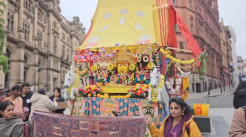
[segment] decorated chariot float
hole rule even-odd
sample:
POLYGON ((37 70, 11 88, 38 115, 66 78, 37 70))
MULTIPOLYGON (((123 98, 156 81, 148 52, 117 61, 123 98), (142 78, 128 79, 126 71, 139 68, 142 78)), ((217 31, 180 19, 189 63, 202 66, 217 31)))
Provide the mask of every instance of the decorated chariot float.
POLYGON ((175 10, 171 0, 99 0, 97 8, 93 17, 91 27, 86 36, 82 45, 74 51, 74 59, 70 71, 66 74, 65 85, 65 98, 70 104, 71 115, 76 116, 110 117, 119 116, 148 116, 152 118, 156 125, 160 125, 169 113, 168 108, 168 100, 174 96, 180 96, 185 100, 189 94, 189 75, 191 70, 198 67, 203 67, 203 59, 205 59, 206 55, 199 46, 191 33, 175 10), (175 31, 179 31, 182 35, 187 44, 187 49, 178 49, 175 31), (194 58, 183 60, 176 57, 176 52, 180 51, 192 53, 194 58), (86 68, 80 67, 86 63, 86 68))

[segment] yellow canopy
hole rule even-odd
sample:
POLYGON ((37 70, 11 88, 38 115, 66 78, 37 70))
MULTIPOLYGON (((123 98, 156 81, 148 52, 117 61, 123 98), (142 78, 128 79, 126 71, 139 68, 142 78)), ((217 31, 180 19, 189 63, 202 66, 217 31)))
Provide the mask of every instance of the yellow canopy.
POLYGON ((125 46, 129 46, 147 44, 153 44, 157 43, 160 45, 166 45, 168 36, 168 5, 167 0, 99 0, 96 11, 92 20, 92 24, 91 29, 88 33, 83 43, 79 48, 80 50, 89 48, 112 47, 125 46))

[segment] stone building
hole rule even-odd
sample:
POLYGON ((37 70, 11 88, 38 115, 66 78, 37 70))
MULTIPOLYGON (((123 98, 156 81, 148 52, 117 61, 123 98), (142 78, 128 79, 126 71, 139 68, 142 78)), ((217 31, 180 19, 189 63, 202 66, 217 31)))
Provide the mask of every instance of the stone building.
POLYGON ((236 87, 238 85, 239 81, 238 77, 239 77, 238 73, 239 74, 237 61, 236 48, 236 35, 234 29, 230 26, 226 26, 225 29, 226 32, 230 41, 231 45, 231 51, 227 51, 229 52, 230 55, 231 53, 232 61, 230 63, 230 69, 231 83, 233 87, 236 87))
POLYGON ((245 63, 241 56, 237 56, 237 60, 239 73, 239 79, 242 79, 240 78, 245 77, 245 72, 244 67, 245 69, 245 63))
POLYGON ((222 63, 223 75, 222 85, 223 87, 231 85, 230 84, 230 62, 232 62, 232 59, 229 54, 231 50, 230 41, 228 35, 226 33, 224 23, 222 18, 222 21, 220 22, 221 30, 220 36, 221 42, 222 59, 222 63))
MULTIPOLYGON (((194 72, 190 78, 190 92, 202 92, 210 90, 215 89, 221 86, 221 77, 222 73, 221 71, 222 61, 222 57, 220 45, 220 27, 219 20, 218 5, 217 0, 173 0, 173 2, 177 11, 184 21, 186 25, 189 29, 200 46, 205 51, 209 54, 208 59, 206 63, 206 69, 204 78, 202 81, 199 77, 199 75, 196 70, 193 69, 189 70, 194 72)), ((175 28, 177 36, 178 46, 181 49, 189 50, 188 46, 187 46, 185 41, 181 34, 177 28, 175 28)), ((177 57, 186 60, 193 58, 193 54, 186 52, 181 52, 177 52, 177 57)))
POLYGON ((5 85, 6 88, 10 87, 16 84, 20 84, 23 82, 28 82, 33 86, 35 91, 39 88, 46 88, 49 92, 55 87, 62 87, 64 80, 64 76, 70 65, 72 58, 73 50, 79 46, 85 36, 85 31, 78 17, 74 17, 72 21, 69 21, 62 16, 59 4, 59 0, 5 0, 6 6, 5 16, 6 22, 7 45, 5 51, 10 60, 9 61, 10 73, 4 76, 1 76, 1 84, 5 85))

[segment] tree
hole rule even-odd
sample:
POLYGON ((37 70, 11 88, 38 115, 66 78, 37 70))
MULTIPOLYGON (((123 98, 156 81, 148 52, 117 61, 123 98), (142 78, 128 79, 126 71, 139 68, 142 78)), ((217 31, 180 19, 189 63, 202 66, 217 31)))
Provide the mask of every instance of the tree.
POLYGON ((3 71, 5 74, 9 72, 8 63, 8 59, 9 61, 8 57, 4 54, 3 53, 3 47, 4 47, 6 43, 5 42, 5 34, 4 25, 5 21, 2 17, 4 13, 4 10, 6 7, 4 3, 5 2, 0 2, 0 68, 2 65, 3 71))

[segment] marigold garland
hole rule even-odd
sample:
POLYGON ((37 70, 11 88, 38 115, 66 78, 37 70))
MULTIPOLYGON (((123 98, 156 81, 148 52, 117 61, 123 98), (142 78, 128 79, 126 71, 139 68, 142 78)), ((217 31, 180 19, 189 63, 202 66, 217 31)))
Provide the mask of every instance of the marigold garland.
POLYGON ((77 88, 79 86, 80 78, 80 74, 76 73, 76 80, 75 84, 71 85, 68 89, 67 87, 67 93, 69 93, 70 95, 71 91, 72 88, 77 88))
POLYGON ((184 61, 174 57, 169 54, 168 51, 163 50, 165 49, 160 49, 160 53, 161 52, 167 57, 165 58, 170 58, 171 60, 171 61, 181 64, 191 64, 195 63, 195 59, 188 60, 184 61))
POLYGON ((186 90, 189 86, 189 79, 190 78, 186 77, 184 78, 183 79, 183 90, 186 90))
POLYGON ((82 75, 83 75, 88 72, 89 68, 87 68, 83 70, 80 71, 78 68, 74 68, 74 71, 79 74, 82 75))

